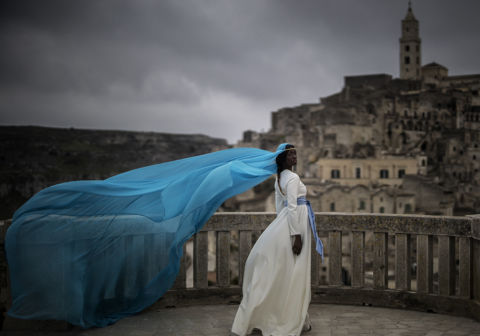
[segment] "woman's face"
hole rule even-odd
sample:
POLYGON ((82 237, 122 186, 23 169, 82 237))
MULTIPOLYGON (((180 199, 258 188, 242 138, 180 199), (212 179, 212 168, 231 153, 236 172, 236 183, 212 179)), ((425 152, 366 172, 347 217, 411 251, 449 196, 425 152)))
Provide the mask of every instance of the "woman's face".
POLYGON ((294 149, 292 149, 287 151, 286 161, 286 165, 287 167, 291 167, 297 164, 296 150, 294 149))

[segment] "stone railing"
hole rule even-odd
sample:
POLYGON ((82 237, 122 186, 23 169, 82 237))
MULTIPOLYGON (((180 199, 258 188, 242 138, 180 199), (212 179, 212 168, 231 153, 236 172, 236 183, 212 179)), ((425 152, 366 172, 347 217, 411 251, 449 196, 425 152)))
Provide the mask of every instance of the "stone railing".
MULTIPOLYGON (((410 215, 316 213, 317 227, 325 246, 325 257, 323 265, 312 244, 312 302, 378 306, 419 310, 465 316, 480 320, 480 216, 462 217, 442 217, 410 215)), ((174 287, 156 303, 154 307, 167 307, 183 305, 225 303, 239 303, 241 299, 241 289, 244 264, 254 241, 275 217, 275 213, 217 213, 209 221, 192 239, 194 249, 185 255, 174 287), (187 281, 188 266, 193 266, 193 281, 187 281), (209 264, 209 250, 214 250, 215 262, 209 264)), ((0 296, 2 307, 8 306, 9 295, 5 256, 2 247, 0 258, 2 270, 0 281, 1 289, 0 296)), ((4 242, 5 234, 9 221, 0 222, 0 242, 4 242)))
MULTIPOLYGON (((449 217, 409 215, 316 213, 317 226, 325 246, 325 257, 323 265, 312 244, 312 302, 378 306, 419 310, 472 317, 480 321, 480 216, 462 217, 449 217)), ((216 213, 193 239, 193 286, 187 286, 185 261, 174 286, 157 305, 167 306, 216 303, 238 303, 241 299, 241 291, 243 268, 253 242, 275 217, 274 213, 216 213), (210 232, 214 232, 216 251, 215 284, 208 280, 208 252, 210 232), (231 273, 238 273, 238 281, 231 281, 231 273), (238 265, 238 270, 232 272, 231 265, 238 265)))

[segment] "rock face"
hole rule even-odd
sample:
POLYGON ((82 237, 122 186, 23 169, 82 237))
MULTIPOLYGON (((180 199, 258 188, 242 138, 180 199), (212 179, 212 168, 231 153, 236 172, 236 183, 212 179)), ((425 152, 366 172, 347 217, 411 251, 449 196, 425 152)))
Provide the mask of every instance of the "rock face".
POLYGON ((66 181, 77 180, 104 179, 119 173, 144 166, 183 158, 207 153, 229 147, 226 140, 213 138, 203 135, 194 135, 117 131, 90 130, 32 127, 0 126, 0 219, 11 218, 15 210, 35 193, 46 187, 66 181))

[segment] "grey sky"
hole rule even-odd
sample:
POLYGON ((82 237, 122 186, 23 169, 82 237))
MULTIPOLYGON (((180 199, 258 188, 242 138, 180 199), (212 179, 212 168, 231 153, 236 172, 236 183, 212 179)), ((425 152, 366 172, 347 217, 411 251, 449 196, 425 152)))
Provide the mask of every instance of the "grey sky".
MULTIPOLYGON (((20 1, 1 1, 0 11, 0 125, 39 125, 65 127, 134 130, 181 133, 199 133, 226 138, 232 143, 237 141, 245 129, 266 130, 270 127, 270 112, 282 107, 314 102, 341 89, 344 75, 386 73, 398 76, 398 40, 400 36, 400 22, 407 12, 408 0, 166 0, 162 1, 144 0, 20 1)), ((413 0, 413 11, 419 21, 424 64, 435 61, 449 68, 451 75, 480 73, 480 19, 480 0, 413 0)))

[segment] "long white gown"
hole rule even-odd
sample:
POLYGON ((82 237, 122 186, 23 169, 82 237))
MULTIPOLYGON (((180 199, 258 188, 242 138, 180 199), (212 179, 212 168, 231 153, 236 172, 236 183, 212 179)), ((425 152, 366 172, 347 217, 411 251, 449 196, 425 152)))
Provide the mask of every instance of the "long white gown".
POLYGON ((297 205, 297 197, 306 196, 306 188, 297 175, 289 170, 283 170, 280 176, 280 184, 283 194, 278 187, 278 182, 275 183, 275 192, 277 217, 261 235, 252 249, 246 261, 243 283, 243 298, 236 315, 232 328, 233 333, 241 336, 251 333, 253 328, 261 329, 263 335, 274 336, 300 335, 305 321, 308 316, 307 312, 311 297, 311 233, 308 220, 308 211, 306 205, 297 205), (297 257, 292 251, 292 236, 300 233, 302 240, 302 251, 297 257), (284 205, 286 199, 288 206, 284 205))

